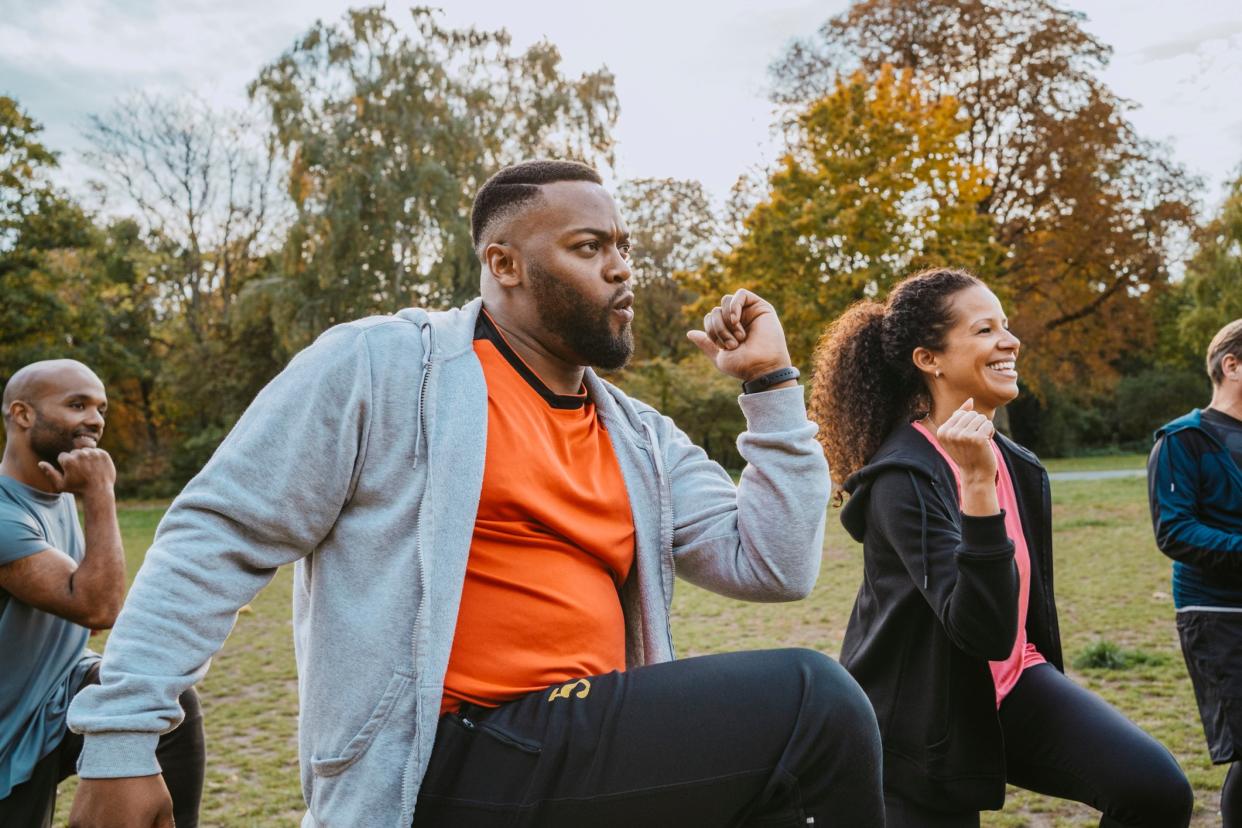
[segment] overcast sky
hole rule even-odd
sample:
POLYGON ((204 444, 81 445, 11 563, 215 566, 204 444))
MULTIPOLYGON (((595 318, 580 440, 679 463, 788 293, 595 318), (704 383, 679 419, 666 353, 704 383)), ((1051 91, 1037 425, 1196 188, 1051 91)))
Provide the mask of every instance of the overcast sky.
MULTIPOLYGON (((444 0, 446 24, 509 29, 518 48, 546 36, 562 50, 565 71, 576 73, 606 65, 616 76, 621 109, 617 130, 619 177, 666 176, 700 179, 719 200, 743 171, 774 157, 767 68, 793 38, 812 33, 821 22, 847 7, 845 0, 630 0, 626 4, 555 0, 444 0)), ((317 18, 336 20, 351 3, 343 0, 0 0, 0 94, 13 95, 46 129, 45 142, 62 152, 61 182, 76 190, 85 183, 81 131, 89 114, 103 112, 120 97, 138 91, 174 94, 191 92, 222 106, 241 104, 246 84, 317 18)), ((1131 116, 1142 135, 1169 143, 1176 159, 1206 182, 1202 195, 1208 206, 1219 203, 1222 185, 1242 164, 1242 2, 1230 0, 1082 0, 1069 6, 1087 13, 1086 27, 1116 50, 1105 76, 1116 92, 1140 106, 1131 116)), ((394 15, 404 19, 405 3, 389 3, 394 15)))

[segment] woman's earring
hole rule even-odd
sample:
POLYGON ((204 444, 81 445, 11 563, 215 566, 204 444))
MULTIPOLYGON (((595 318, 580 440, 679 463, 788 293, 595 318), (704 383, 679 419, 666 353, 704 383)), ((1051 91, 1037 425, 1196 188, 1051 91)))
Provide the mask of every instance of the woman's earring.
POLYGON ((938 370, 937 370, 935 374, 936 377, 939 378, 942 376, 942 372, 938 370))

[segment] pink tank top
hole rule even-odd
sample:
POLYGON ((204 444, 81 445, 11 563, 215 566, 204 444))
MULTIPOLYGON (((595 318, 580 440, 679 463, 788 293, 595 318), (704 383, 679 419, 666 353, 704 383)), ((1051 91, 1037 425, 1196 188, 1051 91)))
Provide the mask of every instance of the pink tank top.
MULTIPOLYGON (((997 463, 997 493, 999 505, 1005 514, 1004 521, 1007 534, 1015 546, 1015 561, 1019 574, 1018 635, 1011 653, 1005 660, 988 662, 995 687, 996 703, 998 708, 1017 683, 1025 669, 1044 663, 1045 659, 1027 639, 1025 627, 1028 613, 1030 589, 1030 556, 1021 525, 1016 494, 1010 474, 997 445, 993 440, 991 444, 997 463)), ((921 422, 913 422, 913 426, 925 436, 950 467, 957 482, 959 501, 961 497, 961 477, 958 467, 926 427, 921 422)))

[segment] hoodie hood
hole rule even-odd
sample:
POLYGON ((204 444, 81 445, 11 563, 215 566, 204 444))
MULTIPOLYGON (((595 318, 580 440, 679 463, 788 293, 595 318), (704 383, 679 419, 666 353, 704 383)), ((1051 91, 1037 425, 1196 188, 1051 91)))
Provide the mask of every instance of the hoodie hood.
POLYGON ((866 532, 868 507, 873 483, 880 474, 892 470, 900 470, 910 476, 913 490, 918 498, 921 516, 920 530, 923 588, 928 586, 929 570, 927 539, 927 504, 924 496, 925 486, 919 485, 918 477, 922 477, 930 483, 933 492, 947 488, 955 493, 956 487, 952 471, 931 443, 909 423, 903 423, 893 430, 867 465, 850 476, 842 487, 851 495, 842 510, 841 518, 843 526, 856 541, 862 543, 866 532), (943 485, 937 487, 938 478, 943 485))
MULTIPOLYGON (((956 498, 956 481, 952 470, 929 440, 909 423, 903 423, 894 429, 866 465, 846 479, 842 487, 850 496, 842 509, 842 523, 854 539, 861 542, 866 527, 865 516, 871 485, 879 474, 890 469, 901 469, 935 483, 944 482, 956 498)), ((998 432, 994 437, 1003 455, 1012 465, 1016 462, 1024 462, 1042 470, 1042 465, 1035 454, 998 432)), ((1187 415, 1164 427, 1168 428, 1191 417, 1187 415)), ((1194 410, 1194 426, 1198 427, 1198 410, 1194 410)))
POLYGON ((896 468, 932 481, 946 478, 952 482, 953 476, 951 470, 932 444, 910 424, 904 423, 893 430, 867 464, 847 478, 842 487, 850 496, 842 508, 841 519, 845 528, 856 541, 862 542, 866 529, 866 515, 872 483, 883 472, 896 468))
MULTIPOLYGON (((893 430, 867 465, 853 474, 844 482, 843 487, 850 496, 842 509, 841 520, 844 527, 857 542, 863 542, 867 527, 867 515, 872 485, 881 472, 897 469, 909 475, 920 506, 924 588, 927 586, 928 568, 926 541, 927 517, 926 487, 919 485, 919 477, 930 483, 931 496, 951 497, 952 501, 944 504, 950 513, 959 509, 956 478, 948 464, 929 440, 909 423, 903 423, 893 430)), ((995 439, 1003 455, 1010 463, 1026 462, 1043 471, 1038 458, 1030 451, 997 432, 995 439)))
POLYGON ((1192 429, 1198 430, 1211 439, 1214 444, 1218 442, 1212 434, 1204 428, 1201 421, 1202 415, 1202 409, 1194 408, 1189 412, 1165 424, 1154 433, 1154 440, 1159 440, 1164 436, 1192 429))
MULTIPOLYGON (((424 366, 433 359, 440 361, 451 360, 473 354, 476 321, 484 306, 480 296, 460 307, 442 311, 429 312, 421 308, 406 308, 395 314, 419 325, 423 332, 424 366)), ((649 438, 641 416, 644 410, 654 410, 637 403, 615 386, 599 377, 591 367, 585 369, 583 381, 591 401, 597 405, 601 417, 612 423, 621 422, 628 428, 631 438, 644 445, 649 445, 649 438)))

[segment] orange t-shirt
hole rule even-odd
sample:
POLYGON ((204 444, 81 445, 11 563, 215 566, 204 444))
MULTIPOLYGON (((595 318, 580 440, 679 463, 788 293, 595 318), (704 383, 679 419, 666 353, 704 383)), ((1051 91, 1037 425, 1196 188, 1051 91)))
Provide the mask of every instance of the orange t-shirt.
POLYGON ((634 559, 634 526, 627 492, 609 437, 586 394, 557 395, 512 350, 484 311, 479 318, 474 345, 487 384, 488 410, 486 457, 481 493, 441 708, 442 712, 458 710, 463 701, 492 707, 537 690, 587 676, 625 669, 625 629, 619 593, 634 559))

